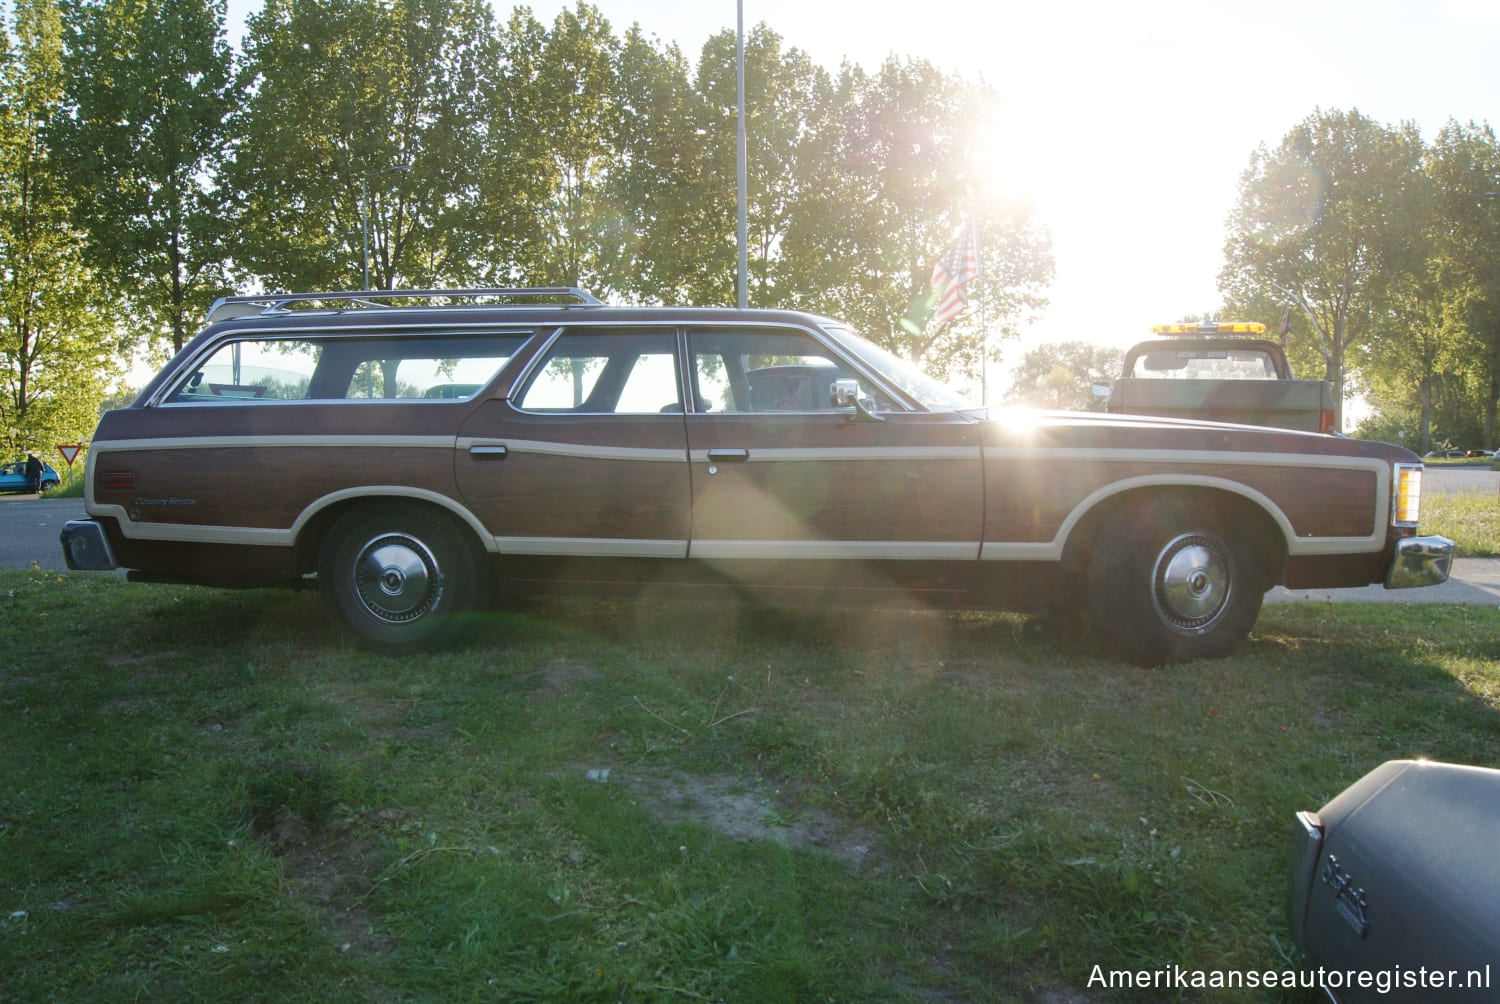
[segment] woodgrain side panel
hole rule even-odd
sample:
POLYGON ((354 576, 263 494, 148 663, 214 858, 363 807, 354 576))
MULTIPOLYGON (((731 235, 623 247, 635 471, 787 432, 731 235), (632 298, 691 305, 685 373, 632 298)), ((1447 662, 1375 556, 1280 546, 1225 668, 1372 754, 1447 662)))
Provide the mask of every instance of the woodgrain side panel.
POLYGON ((982 474, 977 428, 953 415, 892 413, 880 422, 856 422, 843 415, 690 415, 689 441, 692 448, 693 538, 695 546, 731 542, 918 542, 942 545, 978 544, 982 514, 982 474), (743 451, 744 459, 716 460, 717 451, 743 451))
POLYGON ((121 506, 133 522, 280 529, 288 529, 306 508, 323 496, 340 491, 378 485, 405 486, 455 494, 452 448, 269 446, 236 446, 231 438, 222 445, 167 449, 109 450, 96 458, 95 497, 100 504, 121 506), (136 486, 129 490, 105 488, 107 474, 132 472, 136 486))
POLYGON ((1232 464, 1226 456, 1216 462, 1172 463, 1095 460, 1040 460, 1024 465, 991 465, 987 476, 986 542, 1051 542, 1077 507, 1092 495, 1119 482, 1137 478, 1213 478, 1231 481, 1268 498, 1285 513, 1299 537, 1368 537, 1381 525, 1375 509, 1377 478, 1374 471, 1232 464))
POLYGON ((457 483, 464 500, 497 537, 516 537, 687 542, 690 496, 685 433, 682 414, 634 415, 544 414, 521 412, 502 400, 486 402, 463 426, 455 461, 457 483))

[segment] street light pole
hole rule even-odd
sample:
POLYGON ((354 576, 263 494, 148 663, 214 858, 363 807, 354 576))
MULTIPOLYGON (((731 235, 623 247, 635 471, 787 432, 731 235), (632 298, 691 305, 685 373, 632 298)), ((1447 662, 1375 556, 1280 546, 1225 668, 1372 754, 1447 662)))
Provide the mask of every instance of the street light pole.
POLYGON ((411 163, 404 163, 362 177, 361 182, 360 212, 361 218, 362 252, 362 289, 366 290, 370 289, 368 269, 368 249, 369 241, 367 217, 367 205, 368 201, 367 184, 370 179, 393 173, 404 173, 410 169, 411 163))
POLYGON ((740 310, 748 306, 747 203, 747 163, 745 110, 743 0, 737 0, 737 37, 736 60, 737 90, 737 235, 738 257, 737 280, 737 303, 740 310))

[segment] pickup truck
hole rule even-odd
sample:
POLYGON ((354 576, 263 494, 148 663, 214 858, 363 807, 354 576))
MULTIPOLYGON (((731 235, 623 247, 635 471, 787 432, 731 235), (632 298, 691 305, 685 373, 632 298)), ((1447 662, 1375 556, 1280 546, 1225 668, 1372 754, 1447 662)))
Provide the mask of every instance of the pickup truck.
POLYGON ((1204 324, 1154 326, 1154 334, 1176 336, 1140 342, 1126 352, 1120 378, 1110 388, 1096 384, 1095 393, 1108 397, 1106 409, 1109 413, 1200 419, 1326 433, 1334 431, 1335 410, 1332 391, 1325 380, 1294 380, 1283 350, 1273 341, 1236 336, 1263 333, 1264 324, 1204 324))

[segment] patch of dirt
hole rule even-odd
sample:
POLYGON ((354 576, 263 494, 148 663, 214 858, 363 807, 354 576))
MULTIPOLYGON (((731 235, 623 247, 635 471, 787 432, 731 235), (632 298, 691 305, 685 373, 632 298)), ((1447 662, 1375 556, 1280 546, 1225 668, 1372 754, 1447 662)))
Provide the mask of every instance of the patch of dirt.
POLYGON ((287 890, 317 908, 328 936, 340 950, 367 956, 390 953, 395 947, 389 938, 375 929, 374 916, 365 903, 375 884, 382 862, 379 844, 374 838, 354 837, 339 827, 311 828, 294 812, 283 808, 260 837, 282 861, 287 890))
POLYGON ((1038 996, 1034 998, 1034 1004, 1096 1004, 1099 998, 1084 994, 1078 991, 1069 989, 1070 990, 1052 990, 1044 991, 1038 996))
POLYGON ((181 653, 169 650, 136 656, 128 656, 120 655, 108 657, 105 661, 112 668, 120 668, 143 665, 162 659, 177 658, 181 653))
POLYGON ((590 664, 576 660, 560 659, 532 672, 517 675, 515 679, 519 682, 531 682, 534 686, 533 694, 537 696, 553 696, 566 691, 573 685, 595 681, 601 678, 601 673, 590 664))
POLYGON ((634 794, 655 818, 664 822, 695 822, 740 842, 767 840, 792 848, 814 848, 840 859, 856 871, 867 864, 878 850, 878 837, 872 830, 846 822, 826 810, 802 803, 788 787, 769 789, 759 782, 726 775, 653 774, 617 769, 612 771, 592 770, 586 776, 594 783, 618 783, 634 794))

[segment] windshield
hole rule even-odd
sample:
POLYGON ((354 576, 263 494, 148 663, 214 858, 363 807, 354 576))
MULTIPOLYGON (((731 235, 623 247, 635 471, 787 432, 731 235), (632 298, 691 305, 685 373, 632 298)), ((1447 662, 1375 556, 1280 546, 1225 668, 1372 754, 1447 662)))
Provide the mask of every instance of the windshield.
POLYGON ((946 411, 974 408, 976 404, 949 386, 925 374, 912 363, 865 339, 844 325, 825 325, 827 331, 842 347, 879 374, 889 383, 907 394, 928 410, 946 411))

